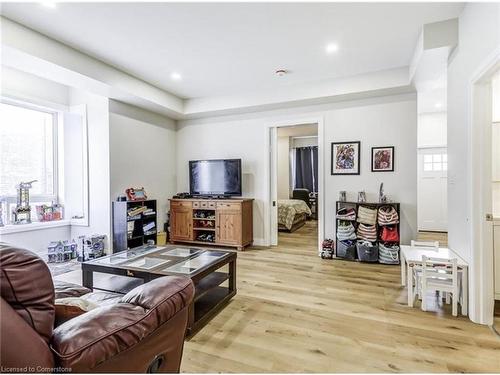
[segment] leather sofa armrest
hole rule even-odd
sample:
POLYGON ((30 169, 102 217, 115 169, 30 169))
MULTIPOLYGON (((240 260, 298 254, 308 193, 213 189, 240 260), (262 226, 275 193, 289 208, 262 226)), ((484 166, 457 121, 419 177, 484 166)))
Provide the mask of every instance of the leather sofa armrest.
MULTIPOLYGON (((187 310, 194 296, 194 285, 189 278, 172 276, 168 276, 153 280, 136 288, 128 293, 116 304, 99 307, 64 323, 55 329, 51 343, 51 348, 55 354, 57 366, 65 368, 71 368, 73 372, 90 372, 98 366, 102 370, 104 362, 109 361, 126 351, 127 360, 136 357, 135 362, 145 362, 141 368, 144 372, 153 358, 146 357, 143 350, 134 350, 142 341, 146 341, 148 337, 157 335, 180 312, 186 315, 182 326, 175 324, 177 331, 182 330, 183 339, 187 320, 187 310)), ((169 337, 164 337, 160 340, 152 340, 153 345, 169 347, 169 337)), ((162 347, 154 348, 147 347, 154 353, 163 351, 162 347)))

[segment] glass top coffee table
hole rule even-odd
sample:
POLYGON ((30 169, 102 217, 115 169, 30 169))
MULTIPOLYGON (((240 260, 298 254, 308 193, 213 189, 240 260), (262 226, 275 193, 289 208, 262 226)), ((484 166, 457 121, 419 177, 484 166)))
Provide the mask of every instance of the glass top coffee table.
POLYGON ((124 251, 82 263, 82 285, 94 290, 93 279, 94 272, 137 278, 147 282, 156 278, 171 275, 190 277, 195 285, 195 295, 193 304, 190 308, 189 315, 187 334, 192 335, 207 323, 213 316, 219 312, 236 293, 236 252, 219 250, 211 250, 173 245, 163 246, 143 246, 124 251))

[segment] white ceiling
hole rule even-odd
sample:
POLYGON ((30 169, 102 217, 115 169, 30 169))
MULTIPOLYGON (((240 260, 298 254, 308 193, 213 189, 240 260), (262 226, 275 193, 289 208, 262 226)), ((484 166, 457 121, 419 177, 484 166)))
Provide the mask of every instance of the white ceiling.
POLYGON ((58 40, 161 88, 184 98, 207 97, 281 88, 291 85, 320 82, 326 79, 349 76, 409 65, 422 24, 457 17, 463 8, 462 3, 243 3, 59 3, 55 8, 44 7, 38 3, 2 3, 2 12, 4 16, 58 40), (330 42, 339 44, 339 51, 333 55, 325 54, 325 45, 330 42), (283 77, 275 76, 274 71, 279 68, 289 69, 291 73, 283 77), (170 76, 173 70, 183 75, 182 81, 173 82, 170 76))

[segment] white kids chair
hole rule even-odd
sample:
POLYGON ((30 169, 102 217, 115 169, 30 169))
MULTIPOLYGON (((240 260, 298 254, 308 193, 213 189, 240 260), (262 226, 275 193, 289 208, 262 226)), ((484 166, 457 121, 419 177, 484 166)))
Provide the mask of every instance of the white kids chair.
POLYGON ((418 276, 416 278, 420 285, 422 301, 421 307, 423 311, 427 310, 426 292, 430 290, 442 292, 446 293, 446 302, 449 303, 450 293, 451 295, 452 309, 452 315, 457 317, 458 311, 458 304, 460 296, 459 280, 458 275, 457 259, 445 259, 422 256, 422 266, 418 276))
MULTIPOLYGON (((413 308, 413 301, 417 295, 420 300, 422 296, 420 285, 421 286, 419 279, 421 274, 421 269, 420 265, 416 264, 412 264, 409 271, 412 273, 412 282, 413 282, 411 290, 412 290, 411 296, 409 296, 409 301, 408 305, 413 308)), ((425 248, 425 250, 433 250, 437 252, 439 249, 439 241, 423 241, 411 240, 411 246, 412 250, 417 247, 425 248)))

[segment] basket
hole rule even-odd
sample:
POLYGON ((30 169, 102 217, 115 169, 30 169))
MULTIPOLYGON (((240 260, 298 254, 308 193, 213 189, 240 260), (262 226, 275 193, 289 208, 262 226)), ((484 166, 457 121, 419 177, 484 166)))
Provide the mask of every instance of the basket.
POLYGON ((387 248, 384 244, 380 244, 379 247, 379 262, 385 264, 398 264, 400 263, 399 258, 399 246, 391 246, 393 247, 387 246, 387 248))
POLYGON ((357 220, 360 223, 371 225, 375 225, 377 222, 377 212, 378 212, 376 208, 372 208, 365 206, 360 205, 358 209, 358 213, 357 220))
POLYGON ((356 244, 358 258, 360 261, 367 262, 378 262, 379 257, 378 246, 376 243, 374 244, 370 242, 366 241, 358 241, 356 244))
POLYGON ((346 241, 337 241, 336 256, 339 258, 347 259, 352 260, 356 259, 356 248, 355 241, 346 240, 346 241))

